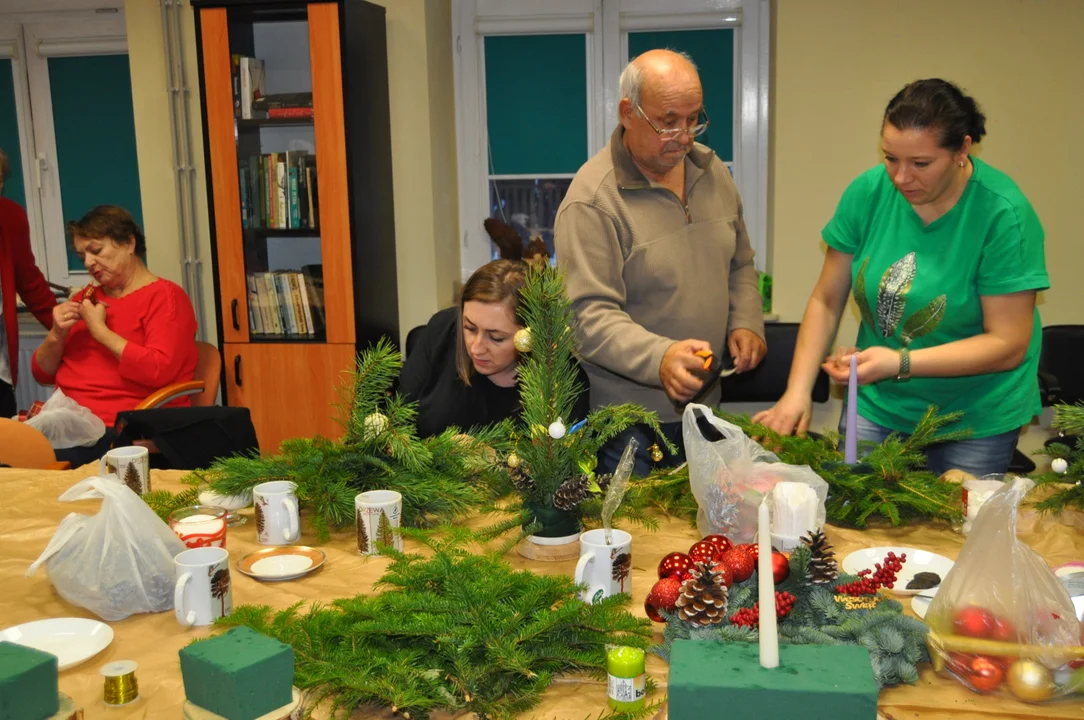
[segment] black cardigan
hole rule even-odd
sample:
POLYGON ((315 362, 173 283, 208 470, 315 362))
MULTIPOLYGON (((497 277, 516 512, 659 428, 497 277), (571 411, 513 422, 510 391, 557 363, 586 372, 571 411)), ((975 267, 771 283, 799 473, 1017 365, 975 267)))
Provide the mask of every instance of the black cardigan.
MULTIPOLYGON (((407 399, 418 402, 417 426, 419 437, 437 435, 451 425, 463 430, 495 424, 507 418, 520 415, 521 407, 518 387, 499 387, 486 377, 472 371, 471 386, 464 385, 456 369, 456 340, 459 329, 457 307, 452 307, 436 313, 421 333, 404 364, 399 379, 399 390, 407 399)), ((585 417, 589 409, 588 377, 580 367, 578 377, 584 389, 574 406, 573 417, 563 419, 567 426, 585 417)))

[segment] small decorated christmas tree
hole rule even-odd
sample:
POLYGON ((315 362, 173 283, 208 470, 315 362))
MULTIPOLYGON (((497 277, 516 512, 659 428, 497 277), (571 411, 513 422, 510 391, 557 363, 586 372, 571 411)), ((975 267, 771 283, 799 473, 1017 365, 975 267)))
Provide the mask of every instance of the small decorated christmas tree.
POLYGON ((509 476, 522 497, 525 525, 535 528, 534 534, 545 537, 562 537, 578 533, 588 500, 601 492, 605 478, 596 478, 594 472, 598 451, 606 442, 634 424, 646 424, 658 430, 656 414, 633 404, 608 406, 591 411, 585 419, 578 421, 571 416, 578 397, 585 389, 579 379, 574 328, 575 317, 566 294, 561 270, 548 265, 530 266, 521 296, 520 315, 526 327, 516 335, 515 344, 520 353, 519 384, 523 418, 512 432, 512 448, 506 459, 509 476))
POLYGON ((1042 452, 1051 457, 1051 472, 1034 476, 1037 486, 1031 494, 1043 497, 1034 505, 1040 512, 1057 514, 1065 510, 1084 512, 1084 405, 1059 404, 1053 408, 1054 415, 1051 426, 1062 434, 1058 442, 1053 443, 1042 452))

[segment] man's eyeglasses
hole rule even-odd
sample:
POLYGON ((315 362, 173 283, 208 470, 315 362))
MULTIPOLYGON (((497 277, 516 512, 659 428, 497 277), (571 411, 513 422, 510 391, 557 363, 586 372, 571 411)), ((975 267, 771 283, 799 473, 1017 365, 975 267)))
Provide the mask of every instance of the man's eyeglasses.
POLYGON ((700 136, 707 130, 710 123, 706 110, 700 109, 698 118, 702 115, 703 122, 691 126, 680 128, 659 128, 649 117, 639 104, 635 107, 641 115, 660 138, 665 141, 669 141, 677 139, 681 134, 687 133, 691 139, 700 136))

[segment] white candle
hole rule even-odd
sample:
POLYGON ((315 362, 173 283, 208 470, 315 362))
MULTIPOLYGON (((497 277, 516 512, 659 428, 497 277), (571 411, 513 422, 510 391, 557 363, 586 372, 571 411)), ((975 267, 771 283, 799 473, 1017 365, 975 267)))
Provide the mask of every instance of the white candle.
POLYGON ((772 570, 770 531, 770 516, 766 495, 759 506, 758 527, 758 565, 759 633, 760 664, 765 668, 776 668, 779 664, 778 632, 777 628, 774 578, 772 570))
POLYGON ((174 521, 173 530, 183 542, 190 547, 202 547, 211 546, 222 547, 225 543, 225 528, 226 522, 224 518, 205 514, 195 514, 174 521))

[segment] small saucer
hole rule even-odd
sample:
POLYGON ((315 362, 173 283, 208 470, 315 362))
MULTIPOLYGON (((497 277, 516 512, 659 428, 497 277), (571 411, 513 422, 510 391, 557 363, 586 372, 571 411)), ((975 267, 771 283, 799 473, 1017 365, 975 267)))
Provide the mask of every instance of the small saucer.
POLYGON ((308 574, 321 567, 325 560, 325 554, 320 550, 305 546, 282 546, 266 548, 246 555, 238 560, 237 567, 241 573, 261 581, 284 581, 298 578, 308 574))

